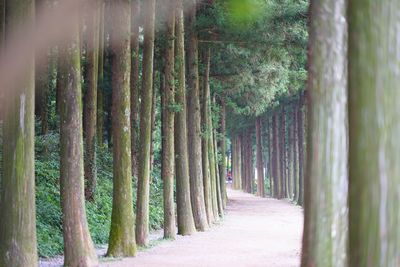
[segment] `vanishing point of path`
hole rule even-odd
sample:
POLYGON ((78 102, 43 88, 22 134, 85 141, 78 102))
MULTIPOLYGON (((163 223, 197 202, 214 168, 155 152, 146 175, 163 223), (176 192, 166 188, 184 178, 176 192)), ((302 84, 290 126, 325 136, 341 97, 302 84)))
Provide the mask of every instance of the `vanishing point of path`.
POLYGON ((154 247, 143 252, 139 252, 136 258, 128 258, 121 260, 103 261, 101 266, 108 267, 139 266, 144 267, 188 267, 192 266, 199 267, 207 267, 222 266, 231 267, 235 266, 242 267, 262 266, 267 267, 299 267, 303 216, 301 208, 291 204, 286 201, 267 198, 262 199, 249 194, 228 189, 229 200, 224 221, 207 232, 199 233, 189 237, 178 236, 174 242, 165 241, 154 247))

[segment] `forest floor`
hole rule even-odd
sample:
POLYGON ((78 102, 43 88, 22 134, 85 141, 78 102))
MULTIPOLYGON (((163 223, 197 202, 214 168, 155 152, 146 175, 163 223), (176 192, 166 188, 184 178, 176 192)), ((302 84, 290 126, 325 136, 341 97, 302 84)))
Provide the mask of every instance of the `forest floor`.
POLYGON ((249 194, 228 189, 229 201, 227 206, 226 215, 223 221, 206 232, 198 233, 191 236, 178 236, 176 241, 157 241, 153 247, 139 252, 136 258, 113 259, 101 258, 101 266, 108 267, 140 266, 151 267, 169 266, 178 267, 211 267, 215 266, 244 267, 256 266, 271 267, 298 267, 300 263, 301 240, 303 221, 303 213, 301 208, 292 204, 287 201, 268 198, 259 198, 249 194))

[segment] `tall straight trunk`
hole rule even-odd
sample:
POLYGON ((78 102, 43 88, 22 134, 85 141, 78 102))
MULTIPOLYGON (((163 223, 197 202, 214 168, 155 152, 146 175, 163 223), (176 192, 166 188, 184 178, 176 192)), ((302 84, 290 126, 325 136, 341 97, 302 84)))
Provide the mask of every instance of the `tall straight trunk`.
MULTIPOLYGON (((347 102, 347 21, 343 19, 346 15, 346 0, 324 0, 322 1, 313 1, 311 5, 311 21, 310 52, 309 56, 310 68, 308 84, 309 100, 309 124, 310 130, 308 146, 307 177, 305 188, 305 219, 303 241, 302 266, 325 266, 329 267, 348 266, 347 254, 348 250, 348 210, 347 206, 348 178, 348 129, 347 102)), ((368 266, 359 262, 349 266, 368 266)), ((372 266, 378 266, 378 263, 372 266)))
POLYGON ((270 169, 268 171, 269 175, 270 193, 270 197, 273 197, 274 195, 273 170, 273 120, 271 116, 269 119, 268 117, 268 133, 267 137, 268 141, 268 166, 266 166, 270 169))
POLYGON ((262 150, 263 152, 262 143, 262 137, 261 128, 262 130, 261 123, 261 118, 257 116, 256 121, 256 156, 257 176, 257 195, 261 197, 264 197, 264 168, 262 150))
POLYGON ((227 202, 226 179, 227 174, 226 171, 227 168, 226 163, 226 107, 225 100, 221 98, 219 102, 221 110, 220 113, 221 119, 220 117, 219 133, 220 137, 218 141, 218 147, 220 151, 221 159, 219 163, 219 170, 220 182, 221 192, 223 199, 223 208, 225 209, 227 202))
MULTIPOLYGON (((26 60, 27 64, 25 72, 21 76, 21 80, 16 83, 14 90, 7 90, 11 93, 5 97, 3 125, 3 137, 5 141, 3 145, 3 174, 1 178, 0 195, 0 205, 2 216, 0 223, 0 266, 14 266, 18 267, 29 266, 38 266, 36 241, 35 183, 34 162, 34 55, 30 55, 26 60)), ((33 23, 34 17, 34 0, 22 0, 20 1, 6 1, 5 6, 6 19, 7 23, 6 27, 7 37, 16 27, 21 26, 21 22, 33 23)))
POLYGON ((292 153, 291 149, 292 137, 292 122, 293 122, 289 115, 292 113, 287 113, 287 130, 286 128, 287 134, 286 152, 287 168, 287 187, 288 197, 291 201, 292 197, 292 153))
POLYGON ((96 147, 97 97, 99 46, 99 21, 98 21, 100 9, 100 3, 96 3, 95 5, 90 6, 90 10, 87 11, 87 47, 86 54, 87 52, 86 71, 86 92, 84 98, 84 111, 83 115, 84 121, 84 151, 85 149, 84 158, 84 167, 85 189, 85 198, 88 200, 93 200, 96 186, 97 175, 96 170, 96 147))
MULTIPOLYGON (((213 210, 212 199, 211 182, 208 152, 208 145, 209 139, 207 134, 203 134, 201 142, 202 154, 202 169, 203 175, 204 197, 205 207, 206 211, 207 219, 209 225, 215 221, 213 210)), ((203 54, 203 62, 202 62, 205 66, 203 82, 201 87, 201 100, 202 98, 201 107, 201 122, 203 130, 207 130, 208 120, 208 112, 209 100, 206 93, 206 89, 209 85, 210 59, 210 50, 208 47, 203 54)))
POLYGON ((216 132, 217 131, 213 130, 213 143, 215 162, 216 182, 217 195, 218 207, 219 216, 222 218, 224 217, 224 209, 223 198, 221 188, 221 183, 220 181, 221 179, 219 175, 218 153, 218 150, 216 138, 216 132))
POLYGON ((194 222, 190 196, 190 184, 189 173, 188 152, 187 141, 186 108, 185 63, 184 38, 184 24, 182 0, 177 0, 175 31, 176 32, 175 47, 176 70, 177 84, 175 98, 176 104, 180 106, 180 111, 175 114, 175 133, 176 185, 176 194, 178 226, 178 233, 182 235, 191 235, 196 231, 194 222))
POLYGON ((96 117, 97 121, 96 124, 97 144, 102 147, 104 143, 104 87, 105 89, 104 82, 104 59, 105 37, 105 27, 104 23, 105 3, 104 1, 100 1, 99 14, 98 13, 99 19, 99 34, 98 67, 98 75, 97 98, 97 113, 96 117))
MULTIPOLYGON (((92 266, 97 265, 97 258, 89 232, 86 217, 84 198, 84 176, 82 122, 82 104, 80 50, 79 43, 79 28, 77 22, 74 31, 69 42, 66 46, 61 48, 60 77, 60 142, 61 146, 60 151, 60 179, 61 205, 63 214, 64 252, 64 266, 92 266)), ((77 21, 75 16, 73 21, 77 21)))
POLYGON ((349 189, 350 219, 350 266, 400 266, 400 211, 399 207, 400 169, 399 163, 400 159, 400 108, 398 101, 400 94, 398 83, 400 77, 399 70, 400 57, 398 50, 400 43, 398 30, 400 6, 400 2, 392 0, 374 1, 349 1, 349 92, 350 146, 349 155, 350 185, 349 189))
POLYGON ((208 227, 205 205, 203 180, 201 146, 201 119, 200 100, 199 77, 198 68, 199 70, 198 57, 198 40, 196 28, 196 0, 191 0, 190 3, 191 6, 188 14, 188 49, 187 53, 188 71, 188 93, 187 98, 188 102, 187 119, 188 137, 189 171, 190 180, 191 200, 194 219, 197 231, 205 231, 208 227))
POLYGON ((246 147, 246 139, 243 132, 238 136, 240 136, 241 144, 240 142, 241 148, 240 147, 241 169, 240 168, 241 175, 241 189, 245 191, 246 193, 247 189, 246 185, 247 179, 247 174, 246 170, 247 166, 246 147))
MULTIPOLYGON (((155 81, 157 77, 156 63, 154 61, 153 66, 153 91, 152 100, 151 119, 151 123, 150 154, 150 174, 151 176, 153 170, 154 164, 154 144, 155 138, 156 128, 157 98, 157 90, 155 87, 155 81)), ((159 74, 160 81, 160 86, 159 91, 162 92, 164 87, 163 76, 160 72, 159 74)), ((151 183, 151 178, 150 181, 151 183)))
POLYGON ((285 107, 283 106, 281 107, 280 122, 280 144, 279 142, 280 148, 280 166, 281 180, 281 184, 282 198, 286 198, 287 197, 286 176, 286 148, 285 150, 286 144, 286 122, 285 107))
POLYGON ((293 198, 294 202, 298 203, 299 189, 299 176, 298 169, 299 171, 298 161, 299 157, 298 148, 298 114, 296 108, 296 102, 292 113, 292 117, 294 118, 293 133, 293 140, 292 144, 293 148, 292 147, 293 153, 293 198))
POLYGON ((140 119, 140 138, 139 143, 140 149, 138 155, 140 159, 138 163, 138 180, 136 218, 136 240, 139 245, 144 246, 148 245, 149 225, 149 204, 150 182, 150 158, 152 113, 153 91, 153 71, 154 49, 154 43, 155 35, 154 31, 155 21, 155 0, 150 0, 145 2, 143 6, 144 28, 144 41, 143 58, 142 81, 140 119))
POLYGON ((273 115, 272 124, 273 131, 272 136, 272 143, 273 147, 272 160, 272 173, 274 185, 274 197, 279 199, 282 198, 281 182, 280 175, 280 158, 279 137, 279 113, 276 113, 273 115))
POLYGON ((299 187, 298 202, 297 200, 298 205, 303 206, 304 194, 304 182, 303 184, 304 178, 304 119, 303 110, 304 102, 304 98, 303 94, 301 94, 297 111, 298 115, 297 114, 298 120, 298 149, 299 159, 298 163, 299 169, 299 187))
POLYGON ((131 150, 132 168, 132 172, 137 178, 138 172, 138 161, 137 157, 138 153, 139 121, 139 97, 140 93, 139 74, 140 69, 139 62, 140 58, 139 55, 139 40, 140 10, 140 0, 131 0, 131 42, 131 53, 132 57, 131 74, 131 105, 131 127, 132 131, 131 138, 131 150))
POLYGON ((113 15, 112 19, 111 46, 113 55, 112 62, 112 131, 113 153, 113 201, 108 251, 107 256, 119 257, 124 256, 134 256, 136 252, 133 205, 131 165, 131 147, 130 142, 131 138, 130 123, 130 78, 131 61, 130 54, 130 0, 116 0, 111 3, 113 15))
MULTIPOLYGON (((162 94, 162 177, 163 183, 164 217, 164 239, 175 239, 176 237, 174 198, 174 117, 174 112, 172 108, 175 103, 174 98, 175 91, 174 68, 174 56, 175 34, 175 7, 172 5, 168 5, 167 19, 166 24, 166 37, 167 43, 165 48, 164 57, 165 64, 164 69, 165 83, 162 94)), ((169 4, 169 0, 165 0, 165 4, 169 4)))

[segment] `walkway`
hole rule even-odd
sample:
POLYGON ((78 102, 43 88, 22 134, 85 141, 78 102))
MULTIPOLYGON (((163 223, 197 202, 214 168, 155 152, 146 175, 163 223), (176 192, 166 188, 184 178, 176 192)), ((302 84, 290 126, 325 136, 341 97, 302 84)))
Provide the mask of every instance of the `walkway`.
POLYGON ((231 267, 235 266, 246 267, 260 266, 267 267, 298 267, 300 259, 300 249, 302 226, 302 209, 287 202, 268 198, 262 199, 245 193, 229 190, 228 194, 230 199, 224 221, 219 225, 206 232, 187 237, 178 236, 175 242, 163 241, 155 247, 139 253, 136 258, 128 258, 121 260, 102 259, 102 266, 107 267, 139 266, 144 267, 207 267, 222 266, 231 267))

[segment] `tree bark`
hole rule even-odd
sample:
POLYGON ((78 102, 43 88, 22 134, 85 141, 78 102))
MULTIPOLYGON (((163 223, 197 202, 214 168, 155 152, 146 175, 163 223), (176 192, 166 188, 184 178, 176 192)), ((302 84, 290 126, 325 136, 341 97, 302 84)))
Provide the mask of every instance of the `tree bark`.
POLYGON ((257 195, 261 197, 264 197, 264 168, 262 150, 263 152, 262 146, 261 119, 260 117, 257 117, 256 122, 256 155, 257 175, 257 195))
POLYGON ((96 170, 96 147, 97 97, 98 72, 99 58, 99 23, 98 18, 100 10, 100 3, 96 3, 95 5, 90 5, 90 10, 87 10, 87 45, 86 78, 86 84, 87 82, 84 106, 84 115, 83 115, 85 123, 83 124, 84 128, 84 148, 85 150, 84 157, 85 196, 86 200, 93 200, 96 186, 97 175, 96 170))
POLYGON ((154 32, 155 16, 155 0, 150 0, 145 2, 143 6, 144 24, 144 41, 143 58, 142 81, 141 99, 142 103, 140 113, 140 139, 139 143, 140 147, 139 154, 140 161, 138 163, 138 181, 136 217, 136 242, 142 246, 147 246, 149 241, 148 239, 149 231, 149 204, 150 182, 150 163, 151 131, 151 126, 153 94, 153 71, 154 49, 154 42, 155 36, 154 32))
POLYGON ((298 148, 298 113, 296 109, 297 109, 297 101, 294 107, 292 115, 294 119, 293 132, 293 144, 292 142, 293 150, 293 180, 293 189, 294 193, 293 198, 294 202, 298 203, 299 189, 299 176, 298 169, 299 171, 298 161, 299 157, 298 148))
MULTIPOLYGON (((87 225, 84 198, 84 176, 82 122, 82 104, 80 50, 79 41, 79 28, 78 23, 76 23, 74 32, 71 36, 70 43, 61 49, 60 74, 60 141, 61 145, 60 152, 60 178, 61 204, 63 215, 64 251, 64 266, 93 266, 97 265, 97 258, 87 225)), ((74 16, 74 21, 79 21, 74 16)))
POLYGON ((281 182, 280 167, 280 156, 279 135, 279 113, 275 113, 272 120, 273 126, 272 141, 273 145, 272 160, 272 168, 274 187, 274 197, 280 199, 282 198, 281 182))
POLYGON ((191 235, 196 231, 195 228, 191 204, 190 193, 190 186, 188 158, 187 135, 186 114, 187 106, 186 108, 185 77, 185 63, 184 40, 184 25, 182 0, 177 0, 175 32, 176 30, 175 51, 177 83, 175 98, 176 104, 180 106, 180 111, 175 114, 175 137, 176 179, 176 194, 178 225, 178 233, 182 235, 191 235))
POLYGON ((281 186, 282 198, 287 198, 286 176, 286 148, 285 150, 286 144, 286 121, 285 108, 282 104, 281 108, 280 119, 280 139, 279 137, 280 143, 279 142, 280 148, 280 162, 281 186))
POLYGON ((132 172, 137 178, 138 174, 138 161, 137 156, 138 152, 139 122, 139 95, 140 90, 139 77, 139 65, 140 61, 139 52, 139 45, 140 5, 140 0, 132 0, 131 3, 131 45, 132 65, 131 66, 131 108, 131 127, 132 131, 131 138, 131 148, 132 168, 132 172))
MULTIPOLYGON (((26 69, 16 87, 9 95, 5 96, 3 126, 3 137, 5 141, 3 145, 3 175, 1 178, 0 199, 2 217, 0 221, 0 266, 14 266, 18 267, 31 266, 38 266, 36 241, 35 183, 34 158, 34 54, 25 59, 27 63, 26 69)), ((34 15, 34 0, 22 0, 20 1, 9 1, 5 2, 6 19, 7 23, 6 27, 7 35, 20 25, 22 20, 27 23, 33 23, 34 15)))
POLYGON ((400 211, 399 206, 400 168, 399 164, 400 156, 400 108, 398 101, 400 94, 398 83, 400 76, 398 69, 400 58, 398 51, 399 43, 399 35, 398 30, 400 5, 399 1, 388 0, 376 2, 377 1, 349 1, 349 106, 350 144, 349 156, 350 184, 349 188, 350 222, 350 266, 400 266, 400 211))
MULTIPOLYGON (((218 153, 218 151, 216 137, 216 132, 214 128, 213 130, 213 137, 212 135, 213 140, 213 144, 215 163, 216 183, 217 196, 218 206, 218 212, 220 217, 223 218, 224 216, 223 198, 221 188, 221 182, 220 184, 221 179, 219 175, 218 153)), ((215 96, 214 99, 215 101, 215 96)))
POLYGON ((104 143, 104 88, 105 90, 104 81, 104 59, 105 37, 105 27, 104 23, 105 3, 104 1, 100 1, 99 6, 100 4, 99 17, 99 41, 98 64, 98 77, 97 100, 97 113, 96 118, 97 120, 96 125, 97 143, 101 148, 104 143))
POLYGON ((131 164, 131 154, 130 103, 130 71, 131 67, 130 48, 130 0, 116 0, 111 3, 111 9, 114 13, 112 19, 111 44, 113 56, 112 61, 112 131, 113 153, 113 203, 111 221, 111 225, 107 255, 115 257, 132 256, 136 255, 135 231, 133 207, 131 164))
POLYGON ((174 96, 175 92, 174 67, 174 56, 175 34, 175 7, 169 4, 169 0, 165 0, 165 2, 168 6, 166 26, 166 40, 167 40, 164 57, 165 66, 164 67, 165 85, 163 89, 162 100, 162 173, 164 200, 164 239, 175 239, 176 235, 174 199, 174 118, 174 110, 171 108, 175 105, 174 96))
POLYGON ((191 6, 188 15, 188 48, 187 52, 188 58, 188 93, 187 97, 188 103, 187 117, 188 126, 188 141, 189 163, 190 188, 191 192, 191 200, 194 219, 197 231, 205 231, 208 227, 204 196, 203 176, 202 167, 201 142, 201 113, 200 108, 199 75, 198 70, 199 66, 198 61, 198 40, 196 28, 196 0, 191 0, 191 6))
POLYGON ((303 185, 304 177, 304 118, 303 114, 304 98, 303 94, 301 94, 297 111, 298 115, 297 114, 298 120, 298 146, 299 162, 298 160, 299 166, 299 192, 297 204, 301 206, 303 206, 304 194, 304 183, 303 185))
MULTIPOLYGON (((345 19, 346 13, 346 1, 326 0, 322 1, 313 1, 311 7, 312 16, 309 57, 310 67, 308 84, 309 100, 309 123, 310 131, 308 143, 307 178, 305 188, 305 219, 303 241, 302 266, 348 266, 347 258, 348 246, 348 210, 347 206, 348 170, 348 143, 347 88, 347 24, 345 19)), ((351 266, 368 266, 359 262, 351 266)))
POLYGON ((224 99, 220 99, 220 105, 221 111, 220 116, 221 116, 220 120, 219 131, 220 138, 218 141, 218 145, 220 152, 221 156, 221 160, 219 163, 220 182, 221 192, 223 199, 223 206, 224 210, 226 207, 228 196, 227 198, 226 183, 226 175, 227 177, 226 168, 227 170, 226 161, 226 104, 224 99))
POLYGON ((208 47, 203 54, 203 63, 205 67, 203 82, 201 89, 201 96, 202 100, 201 107, 201 123, 203 128, 202 145, 202 168, 203 176, 204 196, 207 219, 209 225, 215 221, 213 210, 212 199, 211 182, 210 171, 208 145, 209 140, 208 135, 206 132, 208 123, 208 112, 209 100, 207 96, 207 91, 206 89, 209 85, 210 59, 210 50, 208 47))

